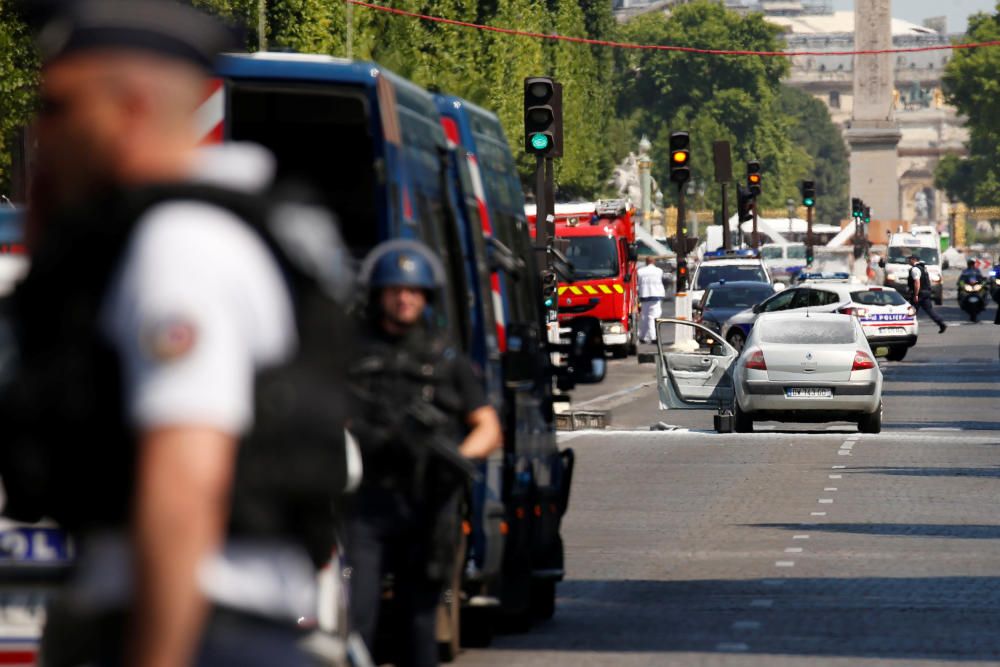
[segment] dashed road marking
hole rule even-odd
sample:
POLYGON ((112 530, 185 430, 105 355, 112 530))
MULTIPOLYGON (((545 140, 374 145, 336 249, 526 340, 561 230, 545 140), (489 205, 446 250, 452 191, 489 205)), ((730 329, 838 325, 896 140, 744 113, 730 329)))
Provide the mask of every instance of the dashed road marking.
POLYGON ((749 646, 745 643, 739 642, 721 642, 716 645, 716 651, 727 652, 745 652, 749 650, 749 646))
POLYGON ((819 504, 831 504, 835 501, 832 499, 825 498, 821 498, 817 500, 819 504))
POLYGON ((831 467, 833 468, 831 469, 837 470, 841 470, 846 469, 847 466, 841 465, 835 465, 831 467))
POLYGON ((855 443, 853 442, 848 441, 841 445, 841 449, 846 450, 852 450, 855 443))
POLYGON ((828 478, 832 480, 837 480, 842 479, 843 476, 840 474, 832 474, 828 475, 828 478))
POLYGON ((811 516, 825 516, 828 514, 825 512, 811 512, 811 516))
POLYGON ((853 452, 846 450, 838 450, 838 455, 845 456, 851 456, 853 452))
POLYGON ((771 608, 773 605, 773 600, 769 599, 755 599, 751 601, 751 607, 764 608, 771 608))
POLYGON ((794 567, 795 561, 776 561, 774 566, 781 568, 789 568, 794 567))
POLYGON ((744 630, 758 630, 762 626, 761 622, 753 620, 740 620, 732 623, 732 629, 737 631, 744 630))
POLYGON ((802 548, 794 547, 789 547, 791 548, 787 548, 783 551, 786 553, 800 553, 804 552, 802 548))
POLYGON ((806 534, 801 534, 797 535, 794 535, 793 538, 795 540, 806 540, 810 539, 810 536, 806 534))
POLYGON ((833 492, 839 491, 837 487, 826 487, 825 486, 824 491, 833 492))

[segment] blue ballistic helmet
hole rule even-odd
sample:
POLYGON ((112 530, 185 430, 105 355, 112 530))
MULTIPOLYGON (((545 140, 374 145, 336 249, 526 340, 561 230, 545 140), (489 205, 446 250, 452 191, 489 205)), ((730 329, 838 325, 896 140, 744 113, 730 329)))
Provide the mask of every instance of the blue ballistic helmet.
POLYGON ((393 240, 378 244, 368 255, 363 262, 360 275, 361 281, 369 290, 387 287, 410 287, 422 289, 432 293, 444 286, 444 270, 439 260, 427 246, 420 242, 409 240, 393 240))

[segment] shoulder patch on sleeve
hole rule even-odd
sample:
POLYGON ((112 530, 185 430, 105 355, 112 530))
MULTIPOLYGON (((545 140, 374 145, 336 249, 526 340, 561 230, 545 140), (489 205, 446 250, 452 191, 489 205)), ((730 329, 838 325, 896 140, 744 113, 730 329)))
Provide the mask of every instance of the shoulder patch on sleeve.
POLYGON ((197 331, 195 325, 190 319, 180 316, 158 319, 142 327, 141 336, 141 348, 149 359, 160 362, 172 361, 186 356, 195 346, 197 339, 197 331))

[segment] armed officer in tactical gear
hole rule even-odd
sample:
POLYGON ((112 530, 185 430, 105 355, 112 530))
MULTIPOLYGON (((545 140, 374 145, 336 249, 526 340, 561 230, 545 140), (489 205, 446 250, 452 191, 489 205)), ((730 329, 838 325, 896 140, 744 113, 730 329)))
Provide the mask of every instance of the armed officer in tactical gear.
POLYGON ((350 425, 362 450, 364 475, 348 530, 347 556, 351 566, 352 614, 357 628, 372 650, 377 629, 383 576, 393 573, 393 603, 397 605, 398 627, 391 629, 397 664, 404 666, 436 666, 435 612, 443 587, 453 571, 460 536, 459 509, 471 467, 467 461, 485 458, 500 446, 502 435, 496 411, 487 403, 482 386, 469 361, 446 340, 445 333, 430 326, 427 311, 444 285, 442 267, 429 249, 420 243, 396 240, 384 243, 373 250, 362 267, 362 280, 367 280, 368 304, 358 361, 351 366, 350 379, 360 409, 350 425))
POLYGON ((344 320, 327 273, 344 251, 330 216, 295 215, 270 189, 275 167, 271 155, 255 145, 225 145, 199 153, 194 118, 215 53, 234 46, 228 29, 187 6, 151 0, 81 0, 52 20, 39 36, 43 65, 37 132, 39 155, 29 240, 32 268, 14 294, 10 318, 17 345, 17 366, 0 388, 0 474, 7 493, 6 514, 29 522, 48 515, 78 537, 79 558, 67 601, 50 611, 42 649, 43 665, 124 664, 137 667, 198 665, 295 666, 314 664, 298 648, 297 618, 315 615, 315 567, 330 557, 336 491, 345 473, 344 438, 344 320))
POLYGON ((933 307, 933 301, 931 281, 926 266, 917 254, 911 254, 908 259, 910 268, 908 275, 908 284, 914 306, 918 311, 923 309, 927 314, 939 327, 939 333, 944 333, 948 326, 935 311, 933 307))

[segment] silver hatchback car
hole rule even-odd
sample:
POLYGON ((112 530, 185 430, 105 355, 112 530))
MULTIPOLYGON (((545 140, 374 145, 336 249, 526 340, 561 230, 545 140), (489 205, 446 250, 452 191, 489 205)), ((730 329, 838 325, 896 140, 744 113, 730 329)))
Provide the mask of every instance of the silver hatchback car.
POLYGON ((727 423, 725 417, 732 414, 732 428, 738 432, 752 432, 755 421, 810 422, 855 421, 863 433, 877 433, 881 431, 883 377, 860 324, 855 316, 833 313, 763 313, 740 353, 713 332, 691 322, 676 320, 659 320, 657 372, 661 405, 665 409, 716 409, 720 413, 715 426, 727 423))

